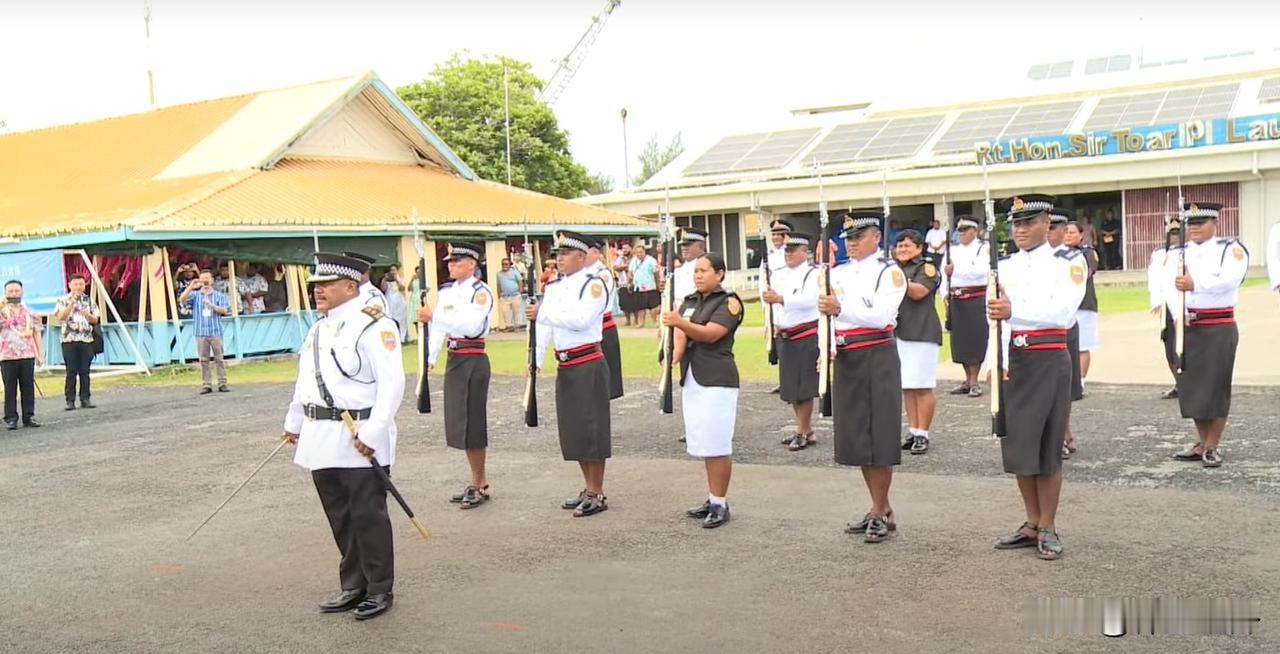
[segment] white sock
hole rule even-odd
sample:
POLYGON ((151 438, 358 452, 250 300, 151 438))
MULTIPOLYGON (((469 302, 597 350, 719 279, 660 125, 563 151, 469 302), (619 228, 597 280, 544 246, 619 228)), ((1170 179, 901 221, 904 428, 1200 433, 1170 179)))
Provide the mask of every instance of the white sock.
POLYGON ((929 437, 929 433, 927 430, 921 429, 917 429, 917 435, 924 437, 926 439, 930 438, 929 437))
POLYGON ((910 427, 909 429, 909 433, 912 437, 913 436, 919 435, 920 431, 919 429, 914 427, 910 427))
POLYGON ((725 506, 727 503, 725 497, 719 497, 709 494, 708 499, 711 505, 718 506, 725 506))
POLYGON ((1087 379, 1082 377, 1081 382, 1081 388, 1082 392, 1084 390, 1087 379))

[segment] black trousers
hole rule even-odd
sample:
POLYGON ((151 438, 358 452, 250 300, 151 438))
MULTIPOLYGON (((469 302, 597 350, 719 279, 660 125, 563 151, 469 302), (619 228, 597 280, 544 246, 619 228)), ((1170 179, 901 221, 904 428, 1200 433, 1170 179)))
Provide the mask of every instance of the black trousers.
POLYGON ((79 399, 83 402, 90 401, 90 368, 94 353, 92 343, 72 342, 63 342, 62 350, 66 371, 64 390, 65 399, 70 404, 77 398, 77 381, 79 386, 79 399))
MULTIPOLYGON (((394 571, 394 554, 392 529, 387 509, 385 486, 374 470, 370 468, 331 468, 312 471, 313 480, 341 555, 339 570, 341 588, 345 590, 365 590, 370 594, 388 593, 392 590, 394 571)), ((391 468, 383 467, 389 474, 391 468)))
POLYGON ((35 360, 31 358, 24 359, 0 361, 0 376, 3 380, 4 394, 4 421, 11 423, 18 421, 17 402, 17 391, 22 393, 22 421, 28 421, 34 416, 35 404, 34 376, 35 360))

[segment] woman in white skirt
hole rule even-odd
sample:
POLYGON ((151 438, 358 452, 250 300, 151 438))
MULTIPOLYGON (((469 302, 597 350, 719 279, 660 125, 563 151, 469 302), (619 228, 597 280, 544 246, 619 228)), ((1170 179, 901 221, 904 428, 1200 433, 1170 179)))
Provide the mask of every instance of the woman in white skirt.
POLYGON ((1073 221, 1068 223, 1064 241, 1067 246, 1081 250, 1087 265, 1086 293, 1077 312, 1077 321, 1079 328, 1081 383, 1082 388, 1088 374, 1091 358, 1090 353, 1099 348, 1098 319, 1098 302, 1095 289, 1094 276, 1098 269, 1099 259, 1098 253, 1090 246, 1083 243, 1083 231, 1079 223, 1073 221))
POLYGON ((743 318, 743 304, 736 294, 720 287, 725 275, 725 259, 718 253, 708 253, 693 262, 696 293, 684 298, 679 310, 666 312, 662 319, 663 325, 675 328, 673 361, 679 363, 686 446, 688 455, 704 459, 709 495, 704 503, 687 511, 687 515, 702 520, 703 528, 717 528, 730 520, 727 496, 732 468, 732 446, 739 389, 739 377, 733 353, 734 335, 743 318))
POLYGON ((923 257, 924 239, 917 230, 907 229, 899 233, 895 242, 894 258, 907 279, 907 289, 900 306, 896 330, 896 341, 900 361, 903 399, 909 430, 901 448, 915 455, 927 453, 929 447, 929 431, 936 407, 935 387, 939 352, 942 340, 942 326, 937 314, 935 298, 941 279, 938 269, 931 261, 923 257))

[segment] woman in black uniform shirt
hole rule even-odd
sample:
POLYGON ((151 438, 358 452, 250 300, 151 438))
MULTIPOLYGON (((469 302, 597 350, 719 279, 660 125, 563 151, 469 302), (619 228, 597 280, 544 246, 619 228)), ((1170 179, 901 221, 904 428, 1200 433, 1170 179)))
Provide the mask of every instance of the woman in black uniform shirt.
POLYGON ((703 504, 686 512, 691 517, 702 519, 704 528, 719 527, 730 519, 726 498, 732 470, 732 439, 735 425, 739 377, 732 350, 735 333, 743 318, 743 306, 737 295, 721 288, 725 273, 724 257, 718 253, 708 253, 692 262, 696 292, 684 298, 679 311, 668 311, 663 316, 663 325, 675 328, 674 361, 679 363, 681 371, 682 403, 688 455, 704 459, 708 482, 709 496, 703 504))

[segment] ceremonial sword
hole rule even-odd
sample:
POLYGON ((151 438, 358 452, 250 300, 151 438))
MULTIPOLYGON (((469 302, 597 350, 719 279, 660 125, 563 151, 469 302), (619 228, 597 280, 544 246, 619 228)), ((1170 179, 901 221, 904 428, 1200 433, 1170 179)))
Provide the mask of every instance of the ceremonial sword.
MULTIPOLYGON (((403 510, 422 537, 424 541, 429 539, 430 535, 426 528, 417 518, 386 472, 376 459, 370 456, 366 456, 375 472, 385 486, 386 490, 391 494, 403 510)), ((349 431, 353 441, 358 441, 358 428, 349 411, 343 409, 341 416, 343 422, 349 431)))
POLYGON ((290 442, 289 438, 284 437, 274 450, 257 465, 254 469, 233 491, 226 499, 221 502, 205 520, 188 535, 184 542, 188 542, 207 524, 219 513, 221 509, 231 501, 249 482, 281 449, 290 442))

